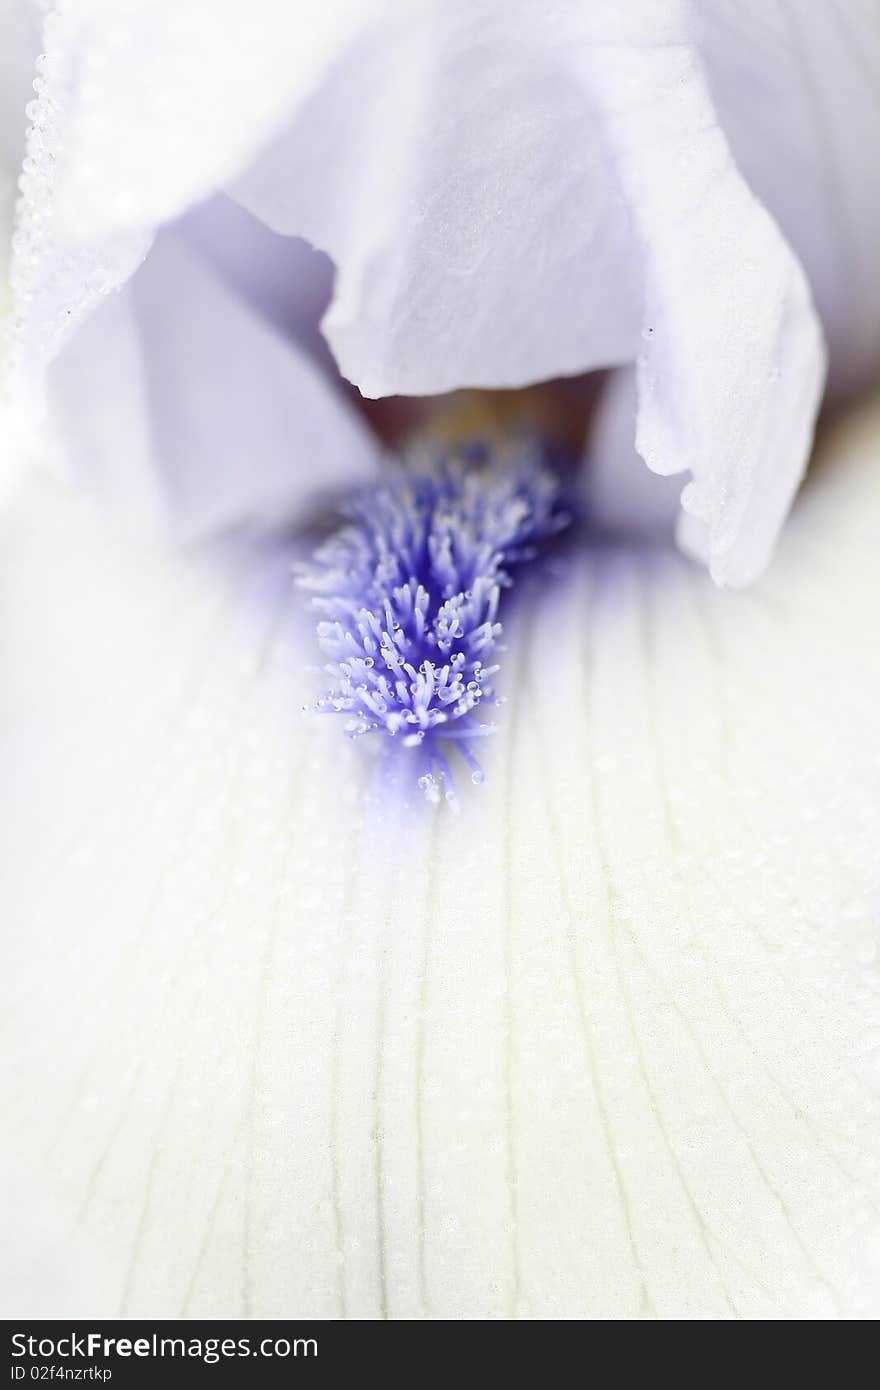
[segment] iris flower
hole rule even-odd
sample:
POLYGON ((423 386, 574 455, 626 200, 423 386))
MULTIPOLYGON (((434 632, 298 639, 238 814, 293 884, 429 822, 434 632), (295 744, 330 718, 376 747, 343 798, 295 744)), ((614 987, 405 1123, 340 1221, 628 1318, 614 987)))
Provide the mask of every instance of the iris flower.
MULTIPOLYGON (((876 638, 880 327, 880 12, 874 0, 654 3, 423 2, 86 0, 51 7, 42 33, 29 7, 1 4, 0 202, 9 237, 0 574, 4 973, 4 1233, 18 1251, 8 1315, 384 1318, 873 1318, 880 1308, 880 981, 877 977, 880 651, 876 638), (543 559, 518 563, 496 683, 505 703, 457 806, 411 796, 408 759, 381 780, 369 750, 400 729, 372 709, 363 740, 308 712, 318 697, 315 616, 293 579, 331 515, 391 484, 385 452, 477 441, 503 454, 522 425, 561 465, 580 520, 543 559)), ((474 498, 475 545, 492 507, 463 464, 455 474, 474 498)))

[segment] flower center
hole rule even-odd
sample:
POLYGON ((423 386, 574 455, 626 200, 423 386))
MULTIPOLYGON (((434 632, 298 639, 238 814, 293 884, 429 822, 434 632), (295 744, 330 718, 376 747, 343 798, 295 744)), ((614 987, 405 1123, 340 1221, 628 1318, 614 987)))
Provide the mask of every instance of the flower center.
POLYGON ((345 716, 345 731, 352 737, 378 731, 422 752, 425 767, 418 783, 430 800, 455 797, 446 751, 454 745, 469 766, 473 781, 483 781, 483 773, 470 745, 496 729, 485 717, 485 707, 498 705, 493 683, 499 668, 494 659, 501 630, 498 611, 519 567, 536 555, 539 546, 568 523, 560 502, 558 481, 534 443, 519 442, 497 447, 475 442, 444 451, 427 447, 389 464, 378 483, 353 495, 345 509, 346 524, 320 548, 300 577, 321 617, 317 629, 327 683, 316 708, 345 716))

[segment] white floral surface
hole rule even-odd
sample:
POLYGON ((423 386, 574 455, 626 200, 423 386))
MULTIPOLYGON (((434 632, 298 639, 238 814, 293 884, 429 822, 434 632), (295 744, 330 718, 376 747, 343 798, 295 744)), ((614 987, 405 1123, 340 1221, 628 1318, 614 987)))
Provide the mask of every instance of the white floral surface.
POLYGON ((40 7, 0 0, 0 245, 13 253, 0 293, 9 333, 0 416, 0 919, 3 923, 0 1241, 16 1253, 0 1284, 5 1316, 136 1317, 874 1319, 880 1312, 880 793, 878 593, 880 280, 879 19, 875 0, 604 4, 288 4, 286 0, 87 0, 40 7), (377 809, 374 760, 305 708, 316 695, 314 625, 290 579, 296 527, 326 492, 373 475, 380 449, 317 332, 321 313, 327 343, 363 394, 519 385, 560 373, 615 369, 593 419, 585 490, 617 536, 572 551, 548 584, 526 587, 507 627, 501 732, 486 745, 486 786, 463 789, 459 816, 401 795, 377 809), (642 460, 660 473, 690 473, 678 539, 726 588, 661 534, 685 477, 656 493, 642 460), (831 409, 808 481, 785 521, 808 457, 827 364, 831 409))
POLYGON ((878 1117, 878 649, 869 618, 878 576, 876 406, 832 436, 767 579, 743 596, 718 594, 689 563, 664 552, 585 554, 552 598, 534 598, 512 628, 508 713, 487 759, 488 785, 467 791, 460 817, 424 806, 376 825, 360 802, 370 770, 327 721, 302 714, 311 649, 282 553, 248 552, 188 562, 121 543, 79 503, 43 487, 21 500, 3 538, 3 897, 7 939, 3 1112, 19 1175, 3 1191, 47 1226, 28 1291, 15 1287, 16 1306, 59 1311, 59 1265, 71 1282, 66 1305, 96 1315, 394 1317, 851 1317, 877 1314, 878 1117))

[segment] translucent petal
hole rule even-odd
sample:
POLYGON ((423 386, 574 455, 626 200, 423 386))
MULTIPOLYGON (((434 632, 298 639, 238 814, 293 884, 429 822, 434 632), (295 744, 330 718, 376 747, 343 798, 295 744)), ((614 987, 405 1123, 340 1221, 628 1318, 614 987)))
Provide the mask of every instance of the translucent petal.
POLYGON ((21 458, 11 453, 8 444, 11 433, 8 417, 8 403, 3 382, 6 350, 4 321, 11 308, 10 275, 11 245, 18 178, 23 158, 27 120, 25 109, 31 97, 34 59, 39 50, 39 26, 35 12, 17 0, 0 0, 0 442, 0 508, 4 505, 9 492, 14 489, 22 464, 21 458))
POLYGON ((634 534, 671 542, 678 514, 682 480, 673 475, 665 477, 647 470, 635 447, 634 433, 638 406, 636 372, 632 366, 609 372, 590 419, 583 465, 579 473, 580 498, 587 514, 600 531, 621 535, 634 534))
POLYGON ((633 358, 637 349, 642 279, 627 214, 607 147, 575 66, 562 55, 555 23, 536 23, 534 9, 486 4, 414 7, 392 32, 369 32, 331 72, 326 83, 233 185, 235 196, 277 231, 301 233, 330 253, 339 271, 334 299, 323 326, 342 370, 368 396, 441 393, 463 385, 514 386, 633 358))
MULTIPOLYGON (((141 32, 131 13, 118 26, 105 17, 95 40, 87 8, 63 9, 46 23, 46 47, 37 81, 38 97, 25 165, 12 275, 14 299, 7 381, 16 449, 47 456, 95 498, 113 504, 142 528, 168 524, 178 535, 191 536, 243 521, 280 526, 311 505, 324 489, 358 478, 373 465, 377 446, 312 355, 312 342, 298 320, 314 286, 328 285, 324 259, 288 242, 278 254, 277 238, 219 199, 160 232, 147 263, 138 271, 155 237, 137 226, 85 241, 70 236, 63 211, 65 178, 75 169, 91 167, 80 129, 84 106, 102 91, 102 79, 92 84, 82 75, 92 67, 104 72, 105 51, 141 32), (251 270, 236 278, 232 265, 257 257, 278 279, 270 294, 251 270), (217 223, 222 224, 228 244, 223 255, 216 254, 217 223), (292 291, 284 284, 287 277, 301 285, 292 291)), ((175 25, 148 5, 159 50, 175 25)), ((104 127, 89 118, 85 131, 104 127)), ((145 122, 155 140, 162 131, 145 122)))
POLYGON ((0 0, 0 315, 6 311, 7 279, 7 253, 11 231, 17 179, 23 157, 27 121, 24 108, 32 97, 33 62, 38 52, 39 30, 35 11, 18 0, 0 0))
POLYGON ((717 118, 685 17, 677 5, 560 7, 551 20, 528 5, 512 16, 492 4, 471 6, 429 41, 417 25, 409 48, 358 51, 235 185, 236 196, 279 231, 301 231, 331 252, 339 268, 337 292, 324 326, 343 371, 367 394, 441 391, 472 382, 505 386, 639 357, 639 401, 636 446, 651 468, 660 473, 691 472, 680 536, 685 547, 707 562, 719 583, 744 584, 764 567, 805 467, 826 370, 823 343, 803 271, 773 221, 742 179, 717 118))
MULTIPOLYGON (((323 493, 369 475, 379 450, 367 427, 303 345, 297 341, 299 305, 284 285, 296 292, 298 270, 307 286, 324 277, 321 257, 300 244, 280 243, 262 227, 244 249, 274 270, 270 307, 262 304, 259 286, 236 284, 233 277, 239 258, 225 271, 199 243, 213 223, 213 213, 162 230, 146 263, 121 291, 104 299, 49 369, 49 384, 56 435, 63 447, 66 471, 84 491, 123 514, 136 528, 168 529, 188 539, 245 521, 275 528, 315 507, 323 493)), ((245 215, 234 208, 221 222, 228 234, 245 215)))
POLYGON ((460 384, 510 385, 639 358, 638 450, 657 472, 691 472, 680 537, 722 583, 743 584, 764 566, 803 470, 824 375, 821 338, 798 251, 827 324, 838 384, 866 379, 878 352, 877 222, 879 211, 875 76, 880 33, 875 6, 795 3, 768 12, 757 4, 523 4, 477 3, 290 6, 265 0, 244 15, 236 4, 175 7, 158 0, 88 0, 51 21, 44 75, 52 174, 26 191, 16 280, 19 312, 18 359, 29 382, 97 296, 129 275, 150 244, 143 225, 172 216, 223 178, 274 228, 306 235, 334 256, 340 274, 324 327, 344 372, 368 395, 443 391, 460 384))
POLYGON ((880 160, 880 11, 874 0, 829 0, 819 5, 800 0, 774 5, 744 5, 736 0, 701 0, 691 5, 700 50, 705 60, 713 99, 734 156, 750 187, 771 211, 806 270, 828 340, 832 387, 849 390, 871 380, 880 363, 880 160))
POLYGON ((3 1200, 39 1192, 41 1212, 27 1266, 41 1273, 28 1313, 66 1312, 58 1281, 72 1267, 90 1315, 504 1318, 868 1318, 878 1316, 880 1001, 876 963, 880 652, 874 637, 880 405, 828 440, 769 575, 745 595, 719 592, 687 561, 630 547, 583 554, 510 625, 508 706, 486 762, 489 782, 463 796, 460 817, 386 804, 382 823, 364 813, 374 767, 327 722, 303 717, 313 645, 289 580, 289 552, 223 548, 197 559, 132 548, 82 504, 38 484, 4 525, 1 590, 3 662, 0 804, 7 841, 0 869, 4 931, 2 1105, 12 1173, 28 1172, 27 1189, 3 1182, 3 1200))
POLYGON ((376 0, 250 0, 246 7, 234 0, 188 0, 184 6, 164 0, 81 0, 63 7, 50 30, 51 47, 77 65, 69 75, 65 113, 66 155, 59 177, 59 220, 65 235, 92 241, 114 235, 121 229, 167 221, 223 183, 243 165, 297 103, 306 100, 325 75, 327 68, 361 33, 401 6, 376 0))
POLYGON ((679 533, 684 546, 706 562, 718 583, 745 584, 765 566, 806 464, 825 375, 824 345, 803 273, 773 221, 742 180, 716 122, 698 60, 676 37, 674 25, 658 24, 650 42, 621 44, 610 56, 597 45, 586 54, 589 79, 605 111, 605 132, 627 193, 642 251, 645 289, 643 343, 638 362, 637 450, 657 473, 690 472, 692 481, 681 497, 685 516, 679 533))

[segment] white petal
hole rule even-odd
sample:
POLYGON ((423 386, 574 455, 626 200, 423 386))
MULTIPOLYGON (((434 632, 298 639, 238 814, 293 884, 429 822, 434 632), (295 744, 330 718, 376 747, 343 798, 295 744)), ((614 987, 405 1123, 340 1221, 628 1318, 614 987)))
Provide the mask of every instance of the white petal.
POLYGON ((880 361, 880 125, 880 10, 874 0, 851 4, 833 0, 817 5, 804 0, 775 5, 744 5, 738 0, 697 0, 691 5, 700 50, 705 59, 713 98, 734 157, 750 186, 771 212, 805 268, 829 343, 832 386, 851 388, 871 381, 880 361))
POLYGON ((699 21, 685 4, 502 7, 499 3, 297 7, 295 20, 273 0, 244 16, 200 4, 182 10, 154 0, 133 0, 121 18, 108 19, 108 0, 92 0, 57 17, 49 33, 44 132, 34 138, 54 153, 27 194, 16 283, 21 320, 17 359, 29 381, 97 295, 129 274, 149 245, 142 224, 173 214, 218 178, 233 177, 290 115, 288 126, 235 184, 237 195, 275 227, 307 234, 336 258, 340 277, 325 327, 343 370, 367 394, 442 391, 460 384, 508 385, 640 357, 639 451, 657 472, 692 472, 680 537, 722 583, 743 584, 764 566, 802 473, 825 370, 821 338, 801 266, 734 161, 736 155, 807 260, 840 353, 840 376, 857 375, 876 348, 873 248, 878 199, 866 123, 878 26, 870 8, 844 28, 834 16, 814 27, 813 7, 791 10, 796 57, 765 81, 764 65, 776 66, 780 39, 774 28, 724 24, 726 11, 712 0, 699 21), (838 103, 820 177, 848 237, 800 232, 802 199, 793 196, 792 142, 802 138, 806 110, 845 90, 857 95, 838 103), (753 122, 740 111, 753 89, 719 52, 720 32, 755 65, 761 93, 797 91, 789 120, 761 124, 759 156, 753 122), (815 53, 831 33, 832 77, 814 81, 815 53), (140 114, 158 92, 158 119, 146 124, 140 114), (269 46, 260 39, 261 21, 278 23, 269 46), (90 249, 70 254, 73 231, 90 249))
POLYGON ((8 493, 14 489, 22 461, 9 453, 8 409, 2 378, 6 349, 4 323, 11 306, 10 279, 11 242, 18 180, 24 150, 27 121, 25 109, 31 96, 34 60, 38 51, 39 28, 35 11, 15 0, 0 0, 0 442, 0 507, 4 504, 8 493))
POLYGON ((589 80, 605 111, 605 134, 615 155, 642 249, 645 283, 643 346, 638 363, 638 407, 636 447, 651 469, 660 473, 690 472, 692 481, 683 494, 682 544, 708 564, 717 583, 744 584, 764 568, 806 465, 825 376, 824 346, 803 272, 771 219, 739 175, 715 118, 698 61, 668 22, 647 35, 644 48, 631 40, 609 54, 597 46, 588 53, 589 80))
POLYGON ((339 268, 338 290, 324 326, 342 369, 367 394, 444 391, 471 382, 505 386, 639 357, 638 452, 659 473, 691 472, 681 536, 684 546, 707 562, 719 583, 744 584, 764 567, 805 466, 824 380, 824 349, 804 274, 774 223, 743 181, 721 130, 683 14, 677 6, 561 8, 552 16, 527 7, 512 17, 492 4, 472 6, 441 32, 417 25, 407 45, 359 51, 236 185, 237 197, 277 230, 302 232, 331 252, 339 268), (640 311, 643 340, 640 353, 634 320, 640 311))
POLYGON ((633 358, 638 345, 641 271, 608 150, 576 70, 560 57, 554 20, 524 23, 525 12, 490 2, 447 7, 416 6, 392 29, 367 33, 290 125, 233 185, 235 196, 277 231, 301 233, 331 254, 339 270, 334 300, 323 326, 343 372, 368 396, 441 393, 463 385, 514 386, 633 358))
MULTIPOLYGON (((139 526, 164 524, 189 537, 235 522, 282 524, 326 488, 361 477, 374 463, 377 445, 296 340, 302 336, 296 324, 273 322, 264 294, 230 272, 229 260, 257 256, 288 274, 324 278, 324 267, 314 254, 303 268, 301 248, 286 248, 280 258, 263 228, 250 233, 243 213, 217 202, 161 232, 147 263, 132 280, 153 239, 151 231, 124 230, 103 241, 71 243, 60 210, 71 147, 89 164, 77 142, 82 100, 94 93, 81 71, 99 63, 100 47, 81 49, 85 11, 63 10, 46 24, 47 55, 40 62, 39 108, 29 140, 13 270, 14 308, 7 386, 19 448, 42 452, 48 434, 66 472, 92 495, 114 504, 139 526), (219 218, 233 244, 219 263, 209 246, 211 221, 219 218), (82 332, 72 338, 71 328, 83 321, 82 332)), ((104 24, 101 41, 111 45, 138 30, 104 24)), ((284 286, 275 295, 274 312, 296 307, 284 286)), ((160 33, 167 24, 155 16, 160 33)))
MULTIPOLYGON (((146 263, 121 291, 105 299, 50 367, 49 380, 55 430, 65 450, 68 474, 91 495, 113 505, 139 529, 150 523, 188 537, 214 532, 241 520, 276 527, 315 503, 322 491, 362 478, 374 469, 378 448, 369 431, 324 372, 295 340, 297 276, 320 281, 324 268, 318 254, 289 241, 275 247, 276 238, 258 225, 244 249, 245 265, 269 261, 281 285, 272 295, 271 322, 258 286, 233 282, 235 268, 215 263, 198 240, 211 227, 217 208, 160 232, 146 263)), ((227 234, 248 217, 233 208, 220 219, 227 234)))
MULTIPOLYGON (((486 751, 489 784, 466 794, 460 818, 414 809, 371 821, 361 801, 372 762, 328 721, 301 717, 312 650, 281 553, 228 549, 198 562, 131 548, 70 497, 35 488, 4 536, 1 814, 7 830, 0 911, 7 937, 2 1094, 5 1142, 42 1197, 40 1251, 94 1271, 87 1286, 91 1316, 556 1317, 776 1318, 877 1317, 878 1280, 865 1261, 877 1248, 880 991, 876 969, 880 655, 871 628, 880 564, 874 531, 880 406, 834 438, 789 527, 774 572, 747 595, 719 593, 687 561, 626 549, 585 555, 511 624, 504 730, 486 751)), ((50 1273, 30 1312, 59 1312, 50 1273)))
POLYGON ((580 497, 586 513, 602 532, 624 535, 633 533, 666 541, 673 539, 683 481, 673 475, 666 477, 648 471, 635 448, 634 433, 638 404, 635 368, 621 368, 608 374, 589 422, 584 461, 579 475, 580 497))
POLYGON ((11 231, 17 179, 23 155, 27 122, 25 108, 32 95, 33 64, 38 50, 38 27, 35 10, 17 0, 0 0, 0 316, 6 311, 7 279, 7 253, 11 231))
POLYGON ((77 65, 66 86, 65 130, 70 142, 59 178, 59 219, 67 236, 98 241, 123 229, 167 221, 224 182, 248 160, 294 105, 307 99, 341 51, 394 6, 375 0, 252 0, 244 7, 235 0, 189 0, 182 6, 163 0, 81 0, 64 6, 54 28, 52 46, 59 57, 77 65))

